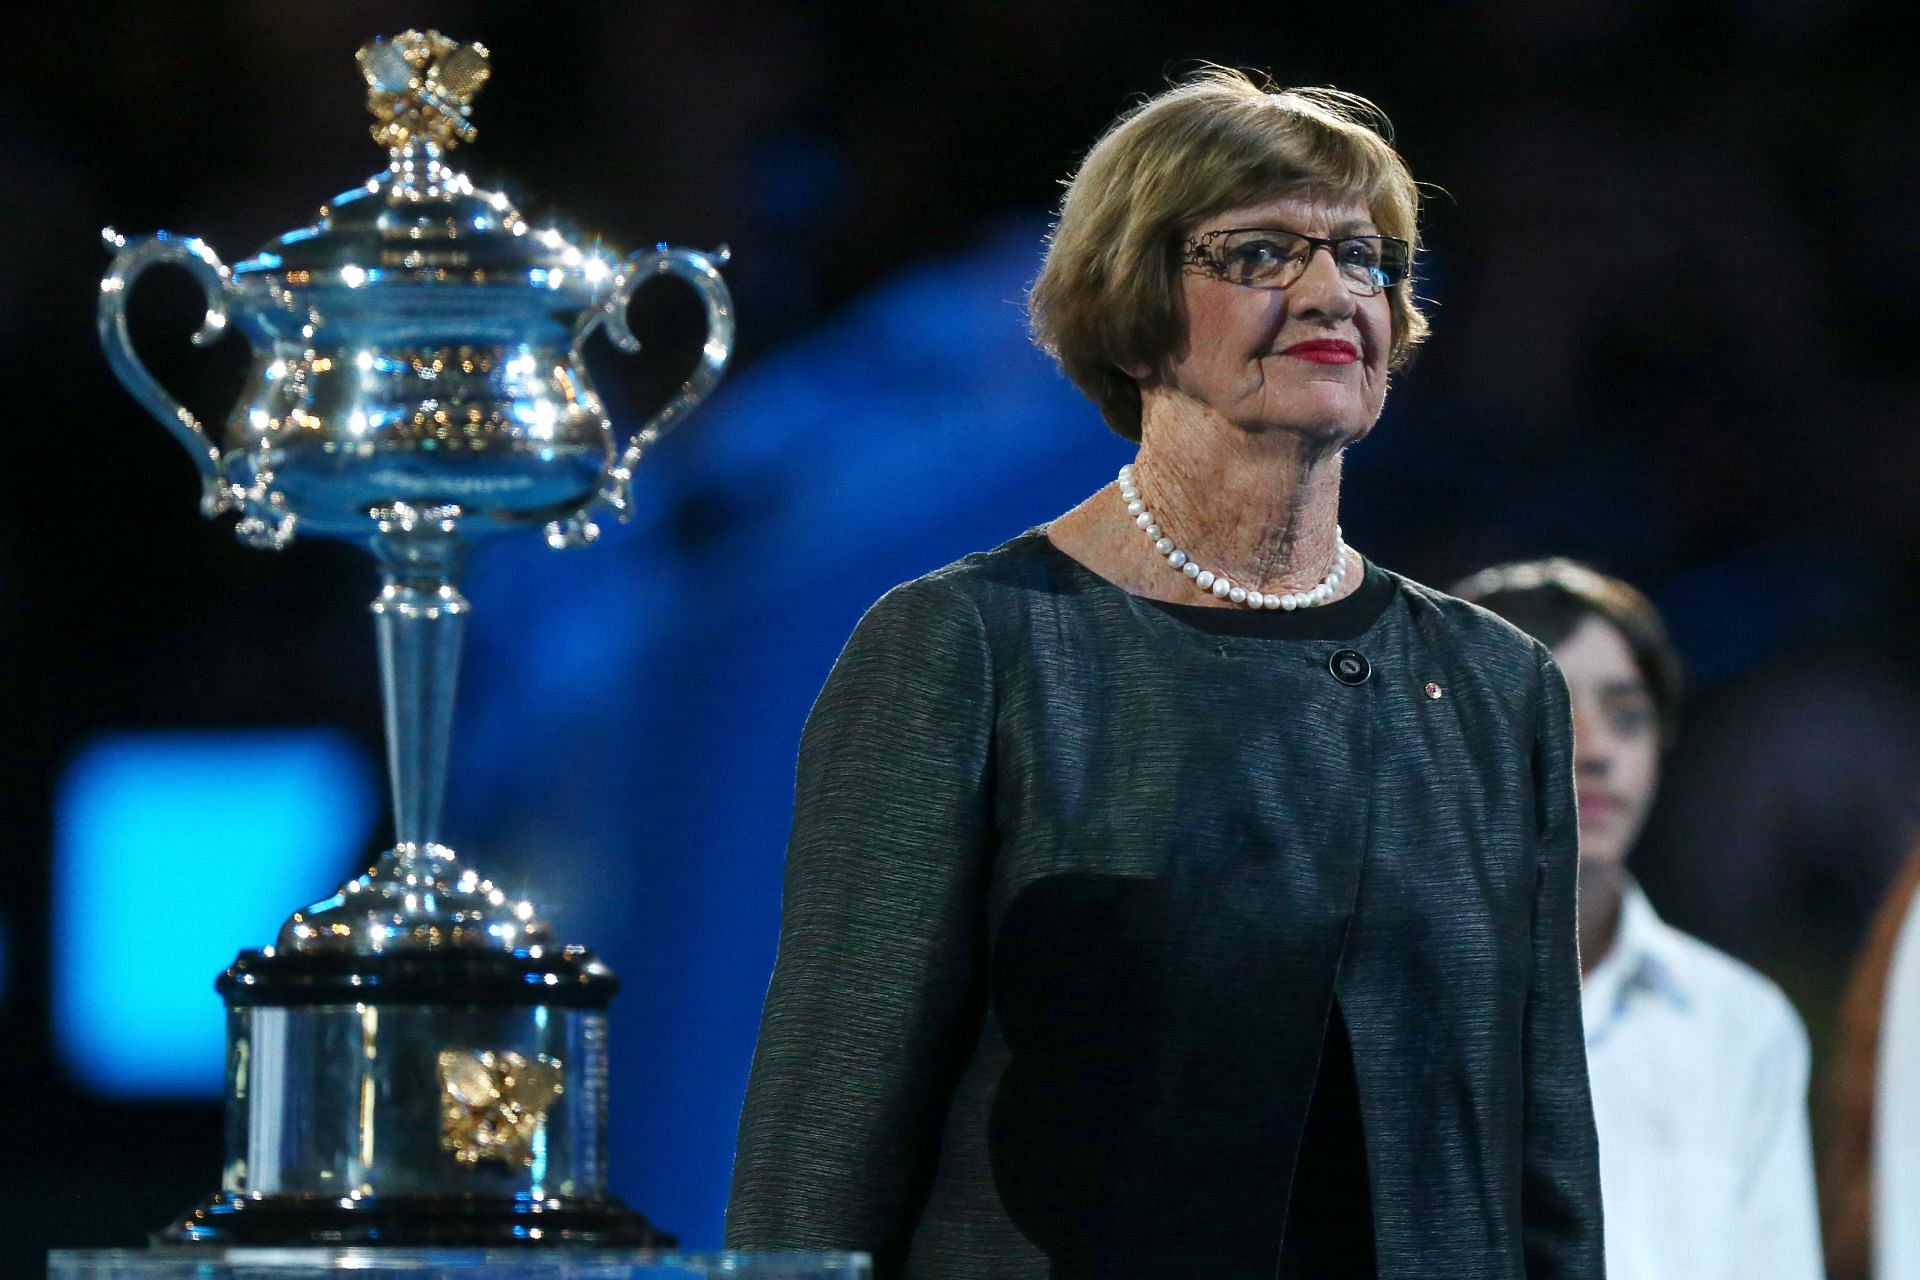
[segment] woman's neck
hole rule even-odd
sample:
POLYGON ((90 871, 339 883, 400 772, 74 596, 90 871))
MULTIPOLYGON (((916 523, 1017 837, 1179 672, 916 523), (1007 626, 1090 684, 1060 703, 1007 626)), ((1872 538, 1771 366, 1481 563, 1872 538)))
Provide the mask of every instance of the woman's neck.
MULTIPOLYGON (((1141 495, 1163 530, 1197 562, 1240 583, 1270 593, 1305 590, 1317 584, 1333 567, 1337 539, 1343 441, 1321 440, 1297 431, 1248 432, 1188 396, 1156 388, 1143 397, 1142 442, 1136 468, 1141 495)), ((1358 586, 1359 575, 1353 574, 1343 586, 1342 596, 1358 586)))

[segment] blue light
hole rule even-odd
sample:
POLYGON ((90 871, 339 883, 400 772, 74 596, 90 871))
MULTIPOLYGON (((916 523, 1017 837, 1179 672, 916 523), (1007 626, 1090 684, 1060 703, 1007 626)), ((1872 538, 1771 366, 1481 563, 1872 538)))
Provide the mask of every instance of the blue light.
POLYGON ((60 784, 55 806, 53 1013, 56 1043, 64 1063, 82 1084, 104 1094, 129 1097, 216 1096, 221 1090, 225 1017, 212 983, 241 949, 268 944, 288 913, 325 895, 352 870, 372 831, 377 797, 366 753, 342 732, 323 729, 122 734, 95 739, 74 761, 60 784))

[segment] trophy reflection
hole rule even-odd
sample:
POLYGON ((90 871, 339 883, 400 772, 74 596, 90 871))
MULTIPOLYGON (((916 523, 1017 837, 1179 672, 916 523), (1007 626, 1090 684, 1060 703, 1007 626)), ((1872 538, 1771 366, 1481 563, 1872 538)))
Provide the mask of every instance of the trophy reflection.
POLYGON ((617 982, 584 948, 561 945, 531 903, 511 900, 439 841, 465 599, 457 589, 464 553, 478 535, 535 527, 559 550, 592 542, 600 515, 628 513, 631 473, 651 444, 709 394, 730 357, 734 326, 719 255, 666 247, 625 258, 526 222, 504 195, 479 189, 446 162, 450 150, 475 136, 470 104, 490 73, 485 48, 413 30, 359 50, 377 140, 390 150, 387 169, 321 208, 313 225, 287 233, 229 271, 203 242, 162 232, 133 240, 105 232, 115 257, 102 285, 98 325, 111 366, 130 392, 189 449, 201 474, 203 513, 237 512, 241 538, 274 549, 299 535, 365 540, 382 575, 375 613, 396 841, 368 872, 285 922, 272 946, 242 953, 217 983, 228 1009, 227 1157, 221 1190, 156 1237, 177 1243, 671 1243, 606 1192, 607 1008, 617 982), (244 391, 219 442, 143 368, 127 337, 125 294, 144 269, 163 262, 192 272, 207 293, 202 343, 236 323, 255 352, 244 391), (663 274, 686 281, 704 301, 708 331, 698 367, 669 404, 629 439, 618 443, 580 354, 586 337, 601 328, 621 351, 639 350, 625 315, 635 290, 663 274))

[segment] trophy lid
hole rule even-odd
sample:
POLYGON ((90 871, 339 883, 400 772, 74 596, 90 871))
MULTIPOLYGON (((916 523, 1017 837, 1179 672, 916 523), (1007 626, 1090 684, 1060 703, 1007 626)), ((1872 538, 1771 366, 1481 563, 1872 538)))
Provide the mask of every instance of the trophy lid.
MULTIPOLYGON (((356 56, 369 88, 373 138, 389 149, 388 168, 319 208, 311 224, 279 236, 233 269, 234 284, 244 292, 261 287, 277 303, 294 304, 318 293, 335 299, 401 288, 479 286, 518 296, 536 290, 551 309, 579 311, 591 306, 614 275, 619 259, 596 243, 577 244, 558 228, 532 226, 502 192, 482 190, 445 162, 448 152, 478 136, 470 117, 472 101, 490 75, 487 49, 479 43, 462 44, 436 31, 411 30, 364 45, 356 56)), ((284 309, 298 315, 304 308, 286 304, 284 309)))

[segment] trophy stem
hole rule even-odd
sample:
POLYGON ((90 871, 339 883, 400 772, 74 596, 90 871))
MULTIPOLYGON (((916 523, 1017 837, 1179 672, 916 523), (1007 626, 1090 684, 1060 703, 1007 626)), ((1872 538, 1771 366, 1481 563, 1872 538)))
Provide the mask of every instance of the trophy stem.
POLYGON ((383 578, 382 591, 371 607, 376 621, 396 843, 402 853, 438 844, 464 620, 470 606, 456 586, 464 549, 454 534, 452 518, 418 520, 382 521, 381 533, 371 541, 383 578))

